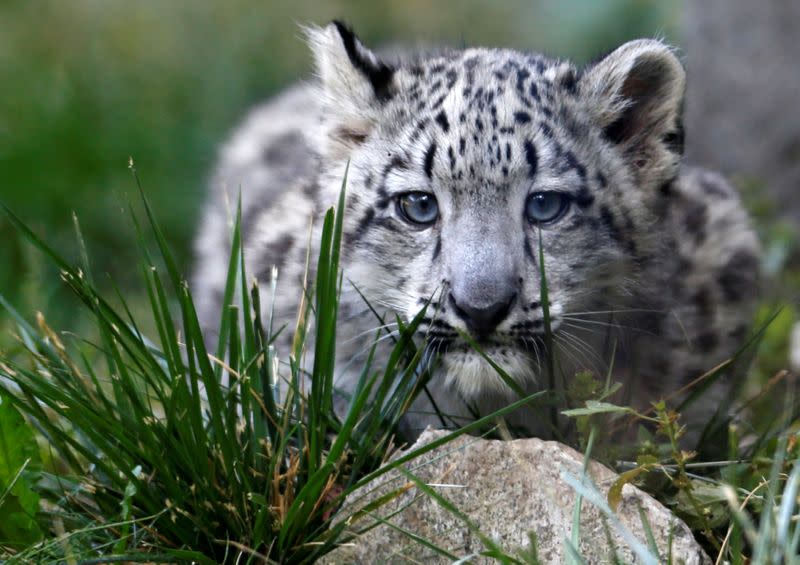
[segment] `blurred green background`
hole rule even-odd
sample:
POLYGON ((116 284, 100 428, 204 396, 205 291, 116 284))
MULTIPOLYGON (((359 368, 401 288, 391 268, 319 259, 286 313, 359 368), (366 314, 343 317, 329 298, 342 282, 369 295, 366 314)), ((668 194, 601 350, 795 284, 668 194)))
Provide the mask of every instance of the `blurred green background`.
MULTIPOLYGON (((190 245, 217 145, 251 105, 310 72, 310 58, 299 31, 299 23, 326 23, 335 17, 347 20, 370 46, 389 42, 504 45, 536 50, 584 61, 636 36, 659 36, 679 45, 680 4, 677 0, 485 1, 470 0, 292 1, 99 0, 2 1, 0 8, 0 199, 69 259, 78 257, 71 212, 78 214, 98 282, 114 279, 126 297, 139 291, 135 237, 126 204, 139 199, 126 162, 133 156, 147 193, 185 272, 191 263, 190 245)), ((0 213, 0 291, 27 316, 41 309, 56 327, 70 327, 78 306, 43 260, 23 243, 0 213)))

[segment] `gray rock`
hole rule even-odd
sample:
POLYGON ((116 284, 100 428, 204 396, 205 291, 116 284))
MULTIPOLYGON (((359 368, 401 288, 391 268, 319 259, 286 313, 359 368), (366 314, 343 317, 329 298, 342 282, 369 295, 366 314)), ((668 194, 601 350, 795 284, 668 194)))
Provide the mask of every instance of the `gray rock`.
MULTIPOLYGON (((516 556, 530 548, 529 531, 536 535, 539 561, 545 563, 565 563, 565 539, 571 536, 576 493, 564 480, 566 474, 580 478, 584 455, 560 443, 535 439, 500 441, 463 436, 426 454, 405 467, 450 501, 505 551, 516 556)), ((393 490, 407 488, 387 504, 348 525, 348 533, 354 533, 376 522, 376 517, 386 518, 393 524, 424 538, 460 558, 467 558, 470 563, 494 562, 479 555, 485 548, 479 538, 458 518, 420 491, 402 473, 392 471, 374 484, 352 494, 338 515, 343 519, 393 490)), ((647 540, 639 509, 644 511, 663 560, 668 554, 670 543, 674 563, 698 564, 711 562, 693 537, 688 527, 653 498, 631 485, 625 485, 618 511, 619 521, 646 548, 647 540)), ((355 538, 354 542, 341 546, 323 559, 323 563, 446 563, 452 560, 441 556, 397 530, 382 524, 355 538)), ((607 563, 610 555, 609 534, 618 556, 625 562, 642 562, 622 539, 619 526, 603 518, 597 507, 583 500, 580 524, 580 552, 587 563, 607 563)), ((618 475, 597 462, 591 462, 587 473, 602 492, 602 501, 618 475)), ((448 432, 427 429, 411 450, 444 436, 448 432)))

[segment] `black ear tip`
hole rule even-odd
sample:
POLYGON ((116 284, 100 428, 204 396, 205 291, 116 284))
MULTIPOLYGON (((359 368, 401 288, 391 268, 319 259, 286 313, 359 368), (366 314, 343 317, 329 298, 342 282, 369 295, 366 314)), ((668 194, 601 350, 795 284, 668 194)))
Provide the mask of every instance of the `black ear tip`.
POLYGON ((333 20, 333 24, 339 34, 346 52, 352 64, 368 78, 379 100, 385 100, 391 96, 390 83, 394 71, 392 67, 381 61, 373 54, 363 47, 349 26, 340 20, 333 20))
POLYGON ((363 63, 361 63, 363 58, 359 53, 357 45, 358 42, 356 36, 350 27, 340 20, 333 20, 332 23, 336 28, 344 45, 349 57, 353 63, 360 67, 363 63))
POLYGON ((335 26, 339 34, 344 38, 353 38, 355 35, 351 27, 343 21, 338 19, 334 19, 331 23, 335 26))

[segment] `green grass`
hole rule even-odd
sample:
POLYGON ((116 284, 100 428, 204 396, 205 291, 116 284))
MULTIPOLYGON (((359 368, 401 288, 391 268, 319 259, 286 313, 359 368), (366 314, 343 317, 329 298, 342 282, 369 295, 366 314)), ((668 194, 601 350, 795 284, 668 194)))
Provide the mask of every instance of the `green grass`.
MULTIPOLYGON (((117 311, 94 288, 87 258, 81 268, 71 267, 11 213, 7 214, 19 231, 58 265, 63 279, 94 318, 99 341, 91 344, 76 338, 65 343, 40 314, 34 327, 3 301, 3 305, 15 319, 28 359, 5 359, 0 372, 4 375, 2 414, 14 418, 11 405, 26 416, 44 440, 56 469, 50 471, 19 469, 22 482, 7 482, 11 469, 4 469, 4 510, 19 502, 18 514, 31 520, 28 539, 5 527, 0 545, 12 554, 35 535, 37 521, 70 534, 50 541, 23 551, 18 560, 41 562, 116 557, 128 560, 191 560, 210 563, 253 558, 297 563, 310 562, 333 547, 344 525, 331 526, 332 511, 368 472, 373 476, 390 444, 399 416, 419 389, 415 367, 420 355, 410 338, 421 318, 401 325, 388 367, 365 366, 349 412, 341 421, 333 411, 334 331, 341 280, 338 269, 342 208, 325 216, 316 283, 308 292, 303 319, 314 317, 315 360, 307 379, 301 362, 306 344, 306 325, 297 327, 294 350, 289 360, 277 360, 270 326, 261 322, 258 287, 249 288, 236 226, 224 302, 233 305, 222 314, 220 337, 214 355, 207 351, 187 287, 145 200, 147 223, 157 241, 159 261, 152 261, 140 229, 141 266, 158 340, 147 339, 124 305, 117 311), (24 496, 34 491, 49 504, 41 515, 24 496)), ((11 442, 27 442, 29 436, 10 437, 11 442)), ((4 458, 10 464, 22 458, 4 458)))

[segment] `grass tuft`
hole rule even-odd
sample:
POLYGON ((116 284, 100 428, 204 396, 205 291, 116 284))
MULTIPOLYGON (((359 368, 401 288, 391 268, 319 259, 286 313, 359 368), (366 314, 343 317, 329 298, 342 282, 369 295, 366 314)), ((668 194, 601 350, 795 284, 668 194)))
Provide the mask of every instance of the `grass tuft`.
MULTIPOLYGON (((83 256, 80 267, 71 266, 8 209, 6 214, 22 235, 59 267, 62 278, 94 320, 98 341, 63 340, 40 313, 32 326, 3 299, 1 304, 15 321, 26 356, 2 361, 2 409, 22 413, 43 437, 56 468, 54 473, 33 473, 21 465, 20 477, 38 479, 37 491, 46 504, 38 522, 58 525, 62 535, 24 549, 8 542, 26 540, 1 528, 3 546, 20 561, 114 562, 123 561, 267 562, 310 563, 339 544, 344 522, 333 523, 332 516, 345 497, 379 467, 390 446, 401 415, 419 389, 420 374, 414 369, 421 356, 411 339, 423 317, 401 325, 387 367, 373 368, 371 352, 347 412, 342 420, 333 410, 335 333, 341 278, 339 267, 345 178, 338 207, 325 214, 316 279, 299 319, 313 322, 313 335, 307 335, 308 322, 297 325, 292 359, 278 360, 273 344, 278 332, 262 320, 259 287, 247 280, 241 243, 240 208, 234 225, 223 312, 215 352, 208 351, 187 283, 180 274, 131 162, 131 168, 146 211, 146 230, 133 218, 141 253, 140 271, 146 288, 155 339, 147 338, 122 297, 117 308, 96 290, 77 221, 75 225, 83 256), (314 365, 307 375, 301 359, 313 337, 314 365), (145 244, 146 231, 155 238, 158 250, 154 260, 145 244)), ((14 482, 3 494, 16 493, 14 482)))

